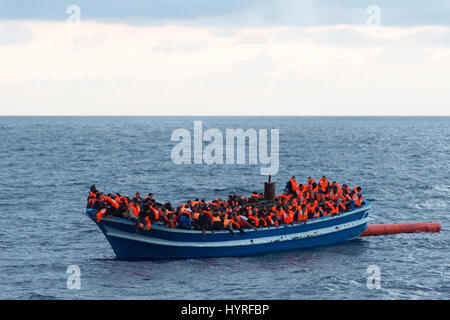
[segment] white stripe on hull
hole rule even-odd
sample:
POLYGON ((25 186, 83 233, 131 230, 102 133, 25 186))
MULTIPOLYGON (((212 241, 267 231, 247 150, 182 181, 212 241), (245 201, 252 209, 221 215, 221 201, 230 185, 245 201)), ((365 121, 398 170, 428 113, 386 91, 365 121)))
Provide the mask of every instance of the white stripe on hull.
POLYGON ((296 233, 292 234, 258 238, 252 239, 207 242, 197 242, 175 241, 167 240, 134 234, 118 230, 106 225, 105 226, 107 236, 125 239, 140 242, 164 246, 187 247, 202 247, 206 248, 223 247, 244 246, 270 243, 284 241, 296 240, 324 235, 348 229, 353 228, 368 222, 367 216, 366 218, 346 223, 324 228, 303 232, 296 233))

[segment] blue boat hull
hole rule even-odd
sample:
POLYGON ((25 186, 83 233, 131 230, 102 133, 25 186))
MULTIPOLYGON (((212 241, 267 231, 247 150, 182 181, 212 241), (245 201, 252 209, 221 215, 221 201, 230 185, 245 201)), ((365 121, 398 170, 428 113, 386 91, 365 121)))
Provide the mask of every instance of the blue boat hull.
POLYGON ((310 247, 323 246, 354 239, 367 229, 368 214, 371 208, 368 202, 364 207, 333 217, 329 216, 310 220, 305 224, 301 223, 261 229, 257 231, 247 229, 245 233, 235 232, 235 237, 228 231, 205 232, 205 238, 201 231, 177 229, 170 229, 163 226, 155 225, 149 230, 139 229, 136 233, 136 227, 132 221, 120 218, 106 217, 97 223, 95 216, 96 211, 88 209, 86 213, 94 220, 106 237, 119 259, 178 259, 211 257, 244 256, 270 252, 310 247))

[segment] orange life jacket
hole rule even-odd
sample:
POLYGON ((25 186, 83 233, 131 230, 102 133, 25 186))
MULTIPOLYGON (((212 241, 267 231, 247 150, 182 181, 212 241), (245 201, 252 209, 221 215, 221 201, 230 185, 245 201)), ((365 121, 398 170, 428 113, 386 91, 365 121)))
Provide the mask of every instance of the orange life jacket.
POLYGON ((294 212, 290 210, 288 210, 288 216, 287 214, 288 222, 289 223, 293 223, 294 221, 294 212))
POLYGON ((262 226, 266 227, 268 225, 266 220, 262 217, 259 217, 259 221, 262 226))
POLYGON ((105 199, 103 200, 105 200, 112 204, 115 209, 118 209, 119 208, 119 204, 114 200, 111 198, 107 196, 103 198, 105 199))
POLYGON ((128 201, 127 201, 126 197, 123 197, 123 196, 118 199, 123 202, 124 202, 127 208, 129 207, 128 201))
POLYGON ((314 218, 316 218, 320 217, 320 210, 316 211, 314 211, 314 218))
POLYGON ((229 223, 233 222, 232 221, 232 219, 228 219, 228 218, 227 216, 224 220, 224 223, 223 223, 225 227, 227 227, 229 223))
POLYGON ((140 209, 139 205, 134 206, 133 202, 132 204, 131 202, 130 205, 132 209, 133 213, 136 216, 134 217, 138 217, 140 209))
POLYGON ((207 216, 208 214, 211 220, 211 224, 213 224, 214 220, 214 217, 213 216, 209 211, 203 210, 203 213, 207 214, 207 216))
POLYGON ((358 196, 356 200, 355 198, 355 205, 359 207, 362 206, 363 198, 361 195, 359 198, 358 196))
POLYGON ((186 215, 191 219, 193 219, 191 217, 191 213, 188 211, 184 211, 184 210, 180 212, 180 216, 181 215, 185 214, 186 215))
POLYGON ((101 221, 101 219, 105 214, 107 210, 105 207, 104 209, 100 210, 96 215, 97 219, 97 223, 101 221))
POLYGON ((234 219, 233 217, 231 221, 234 226, 239 229, 241 228, 240 224, 234 220, 234 219))
POLYGON ((299 186, 297 181, 291 178, 288 180, 290 180, 292 188, 293 191, 297 193, 299 189, 299 186))
POLYGON ((257 219, 257 218, 253 216, 249 216, 248 219, 250 219, 254 221, 255 222, 255 226, 258 226, 259 224, 259 219, 257 219))
POLYGON ((329 183, 328 178, 323 179, 321 178, 320 177, 319 182, 322 186, 322 190, 325 191, 327 188, 329 183))
POLYGON ((150 206, 150 208, 153 212, 154 214, 155 220, 159 220, 160 216, 159 217, 159 212, 154 208, 152 207, 154 206, 150 206))
POLYGON ((149 229, 151 228, 151 222, 148 216, 146 216, 145 219, 146 223, 147 221, 146 228, 149 229))

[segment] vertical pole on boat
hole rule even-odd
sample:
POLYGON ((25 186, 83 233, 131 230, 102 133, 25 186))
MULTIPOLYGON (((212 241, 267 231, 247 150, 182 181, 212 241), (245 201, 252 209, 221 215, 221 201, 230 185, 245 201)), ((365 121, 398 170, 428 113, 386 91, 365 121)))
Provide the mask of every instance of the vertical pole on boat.
POLYGON ((273 201, 275 196, 275 183, 273 182, 271 182, 271 175, 269 175, 268 180, 268 182, 265 182, 264 191, 264 197, 266 200, 273 201))

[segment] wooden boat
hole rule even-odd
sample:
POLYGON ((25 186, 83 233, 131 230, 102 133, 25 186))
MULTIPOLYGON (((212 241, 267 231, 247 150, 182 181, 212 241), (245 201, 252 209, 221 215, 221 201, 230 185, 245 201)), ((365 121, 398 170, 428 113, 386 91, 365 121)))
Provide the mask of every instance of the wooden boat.
POLYGON ((367 201, 363 206, 337 215, 310 219, 303 223, 283 224, 278 227, 267 227, 256 230, 245 229, 245 233, 235 232, 234 236, 227 230, 211 232, 207 231, 205 235, 199 230, 172 229, 159 225, 153 225, 149 230, 136 228, 135 222, 131 220, 109 216, 105 216, 97 222, 97 209, 86 209, 86 214, 96 223, 107 239, 119 259, 177 259, 234 256, 245 256, 270 252, 310 247, 323 246, 350 240, 356 238, 368 228, 368 215, 372 205, 367 201))

